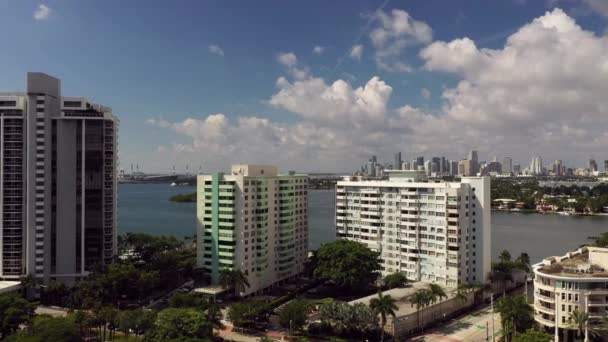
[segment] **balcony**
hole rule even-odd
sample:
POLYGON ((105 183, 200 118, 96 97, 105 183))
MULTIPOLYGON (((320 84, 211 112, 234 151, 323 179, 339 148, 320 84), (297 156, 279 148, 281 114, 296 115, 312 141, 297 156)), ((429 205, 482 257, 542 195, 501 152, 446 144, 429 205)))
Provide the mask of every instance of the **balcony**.
POLYGON ((544 306, 537 303, 536 302, 534 306, 536 310, 549 315, 554 315, 555 313, 555 309, 547 307, 544 306))
POLYGON ((535 321, 536 321, 541 324, 548 327, 553 327, 555 326, 555 322, 552 320, 550 320, 546 319, 539 315, 535 315, 534 317, 535 321))
POLYGON ((553 297, 546 296, 539 293, 536 293, 534 294, 535 298, 536 298, 542 301, 549 303, 555 303, 555 298, 553 297))

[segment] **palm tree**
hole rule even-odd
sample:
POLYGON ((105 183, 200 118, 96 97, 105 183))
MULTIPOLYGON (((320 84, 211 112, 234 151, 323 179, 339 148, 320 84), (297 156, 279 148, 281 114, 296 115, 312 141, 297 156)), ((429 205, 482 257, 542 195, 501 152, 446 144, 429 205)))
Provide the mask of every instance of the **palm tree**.
POLYGON ((227 289, 231 288, 235 290, 236 295, 240 295, 240 293, 250 286, 247 278, 244 273, 240 270, 236 269, 224 269, 220 271, 219 280, 220 284, 222 288, 227 289))
POLYGON ((517 257, 516 261, 524 271, 525 270, 526 272, 530 272, 531 267, 530 266, 530 259, 529 255, 525 252, 523 252, 517 257))
POLYGON ((507 250, 503 250, 500 254, 499 256, 499 260, 502 262, 507 262, 511 261, 511 254, 507 250))
POLYGON ((218 306, 214 303, 209 303, 209 307, 207 309, 206 314, 207 320, 211 325, 211 329, 216 329, 220 330, 224 329, 224 325, 222 324, 221 319, 223 318, 220 310, 218 306))
POLYGON ((596 337, 600 335, 602 330, 604 330, 604 323, 600 320, 591 319, 588 312, 580 311, 578 309, 570 313, 571 327, 577 330, 577 337, 581 338, 585 336, 585 331, 591 337, 596 337))
POLYGON ((20 279, 22 290, 22 296, 27 298, 28 296, 29 289, 34 289, 39 288, 37 287, 41 285, 41 280, 37 278, 30 274, 21 277, 20 279))
POLYGON ((414 293, 410 299, 411 306, 416 306, 417 314, 417 326, 420 327, 420 310, 430 304, 432 299, 431 295, 430 290, 426 289, 419 289, 414 293))
POLYGON ((521 295, 502 297, 496 304, 495 309, 500 315, 505 338, 505 341, 510 341, 516 327, 520 329, 525 329, 527 324, 531 324, 533 311, 529 304, 526 301, 525 297, 521 295))
POLYGON ((384 335, 384 329, 387 322, 387 316, 390 315, 394 317, 397 316, 395 312, 398 308, 395 303, 397 301, 389 295, 383 295, 380 291, 377 298, 372 298, 370 301, 370 308, 378 315, 380 315, 381 323, 381 341, 383 341, 384 335))
POLYGON ((489 275, 489 279, 491 283, 500 283, 503 294, 503 298, 505 296, 506 292, 507 283, 513 281, 513 277, 510 271, 508 272, 500 270, 493 270, 489 275))
POLYGON ((431 296, 431 301, 433 304, 438 301, 439 301, 439 314, 441 317, 441 311, 442 299, 445 298, 447 299, 447 295, 445 291, 439 284, 432 283, 430 284, 429 285, 429 289, 431 296))

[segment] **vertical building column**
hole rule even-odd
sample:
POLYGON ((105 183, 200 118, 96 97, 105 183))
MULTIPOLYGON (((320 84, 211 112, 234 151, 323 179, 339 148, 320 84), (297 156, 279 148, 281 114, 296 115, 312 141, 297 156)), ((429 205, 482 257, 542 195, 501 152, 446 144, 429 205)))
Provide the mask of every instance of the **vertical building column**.
MULTIPOLYGON (((86 146, 86 120, 82 120, 82 125, 81 133, 82 137, 81 148, 81 194, 81 241, 81 274, 84 274, 85 270, 85 259, 86 255, 85 250, 85 231, 86 233, 85 224, 85 193, 86 195, 85 186, 85 168, 86 146)), ((101 252, 103 254, 103 248, 102 247, 101 252)), ((103 261, 103 255, 102 256, 103 261)))
POLYGON ((4 119, 3 115, 0 119, 0 277, 4 276, 3 275, 4 267, 4 260, 3 256, 5 252, 4 247, 4 241, 3 237, 4 229, 4 119))
POLYGON ((222 176, 221 174, 216 174, 212 176, 212 234, 211 238, 212 242, 212 260, 211 271, 212 284, 219 284, 219 183, 222 176))

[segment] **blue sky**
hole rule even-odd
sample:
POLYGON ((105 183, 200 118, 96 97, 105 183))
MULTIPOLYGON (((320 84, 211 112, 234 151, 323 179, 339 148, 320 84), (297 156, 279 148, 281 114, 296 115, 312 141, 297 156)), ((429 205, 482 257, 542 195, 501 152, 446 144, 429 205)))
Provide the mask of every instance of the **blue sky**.
MULTIPOLYGON (((528 117, 536 130, 527 134, 548 134, 548 141, 560 133, 578 134, 582 143, 592 135, 600 139, 591 146, 579 144, 568 149, 531 140, 525 145, 491 141, 496 127, 480 128, 452 122, 467 116, 456 112, 463 95, 450 103, 444 95, 465 81, 484 88, 479 71, 439 63, 436 56, 421 57, 421 51, 437 42, 450 42, 467 36, 477 47, 503 52, 510 36, 557 6, 584 31, 595 35, 597 46, 603 46, 608 6, 604 0, 404 1, 156 1, 56 1, 0 0, 0 31, 8 34, 0 55, 0 91, 23 90, 26 71, 43 71, 62 79, 64 95, 85 96, 112 107, 121 119, 120 156, 122 168, 136 162, 148 171, 167 171, 175 163, 178 169, 201 164, 209 171, 224 169, 232 162, 268 162, 305 171, 348 171, 364 162, 365 156, 371 152, 388 161, 392 151, 403 151, 406 158, 419 154, 461 158, 469 148, 478 148, 489 160, 491 156, 511 155, 525 164, 533 153, 581 164, 589 155, 604 160, 603 131, 576 125, 576 109, 559 116, 556 127, 545 127, 538 118, 528 117), (317 80, 328 87, 340 79, 355 88, 363 87, 375 76, 391 88, 390 96, 381 98, 380 108, 336 109, 346 103, 311 103, 309 111, 303 98, 296 98, 317 80), (407 14, 406 21, 428 27, 431 36, 399 31, 383 44, 374 41, 371 33, 384 25, 385 33, 398 26, 397 10, 407 14), (298 57, 293 65, 282 64, 278 57, 289 52, 298 57), (223 113, 219 126, 209 125, 209 115, 223 113), (263 121, 242 127, 238 118, 255 118, 263 121), (443 120, 415 127, 405 122, 437 119, 443 120), (349 56, 353 46, 361 44, 361 59, 349 56), (352 124, 355 137, 345 133, 339 122, 352 124), (463 139, 447 136, 460 128, 463 139), (400 41, 405 45, 398 51, 388 51, 400 41), (289 93, 272 100, 281 90, 292 89, 289 93), (361 118, 382 120, 386 125, 379 125, 361 118), (394 70, 398 65, 407 65, 408 71, 394 70), (393 63, 394 68, 381 66, 382 62, 393 63), (287 79, 282 86, 277 83, 280 77, 287 79), (402 122, 394 124, 399 114, 402 122), (437 138, 426 141, 431 134, 437 138)), ((526 124, 509 120, 503 126, 506 133, 526 124)), ((604 112, 600 98, 593 110, 591 121, 604 112)), ((572 143, 572 136, 562 136, 558 144, 572 143)), ((532 102, 533 111, 550 111, 532 102)), ((505 113, 478 114, 503 118, 505 113)), ((468 113, 482 110, 470 107, 468 113)))

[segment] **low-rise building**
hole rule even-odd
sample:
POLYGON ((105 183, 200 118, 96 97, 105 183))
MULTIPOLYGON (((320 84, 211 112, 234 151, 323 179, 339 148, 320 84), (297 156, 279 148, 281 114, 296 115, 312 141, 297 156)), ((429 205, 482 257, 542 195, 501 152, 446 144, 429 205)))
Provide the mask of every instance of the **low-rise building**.
POLYGON ((536 322, 555 335, 556 341, 575 341, 576 329, 573 325, 572 314, 576 310, 588 313, 591 319, 602 318, 607 316, 606 308, 608 307, 608 248, 584 247, 560 257, 556 256, 548 257, 541 262, 532 266, 535 274, 534 289, 534 317, 536 322))

